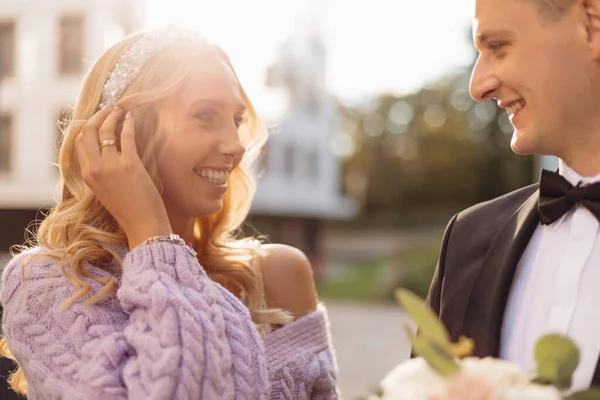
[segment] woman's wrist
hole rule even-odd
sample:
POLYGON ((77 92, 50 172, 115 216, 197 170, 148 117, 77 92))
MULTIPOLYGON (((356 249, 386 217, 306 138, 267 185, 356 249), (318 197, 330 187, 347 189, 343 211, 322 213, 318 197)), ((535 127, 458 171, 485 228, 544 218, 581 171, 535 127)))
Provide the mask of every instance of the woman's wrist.
POLYGON ((159 242, 169 243, 184 247, 193 257, 197 257, 197 252, 180 237, 176 234, 172 233, 168 235, 157 235, 151 236, 144 240, 139 244, 130 248, 133 249, 140 246, 159 242))
POLYGON ((172 229, 170 225, 166 223, 163 223, 152 226, 140 226, 135 232, 130 235, 127 235, 129 245, 129 249, 131 250, 146 242, 149 238, 156 237, 167 237, 173 233, 172 229))

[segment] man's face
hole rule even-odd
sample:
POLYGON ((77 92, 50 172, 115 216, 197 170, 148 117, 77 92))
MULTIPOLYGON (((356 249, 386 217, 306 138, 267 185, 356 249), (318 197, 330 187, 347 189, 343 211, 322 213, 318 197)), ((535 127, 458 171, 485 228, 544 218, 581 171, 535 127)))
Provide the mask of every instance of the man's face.
POLYGON ((476 0, 474 27, 474 43, 480 54, 474 67, 470 84, 471 96, 476 100, 496 99, 501 107, 506 109, 514 129, 511 147, 517 154, 552 154, 560 157, 569 142, 571 134, 581 126, 581 121, 587 118, 590 96, 590 78, 595 70, 595 62, 591 56, 589 43, 579 7, 575 5, 568 9, 562 17, 555 20, 544 19, 533 1, 515 0, 476 0))

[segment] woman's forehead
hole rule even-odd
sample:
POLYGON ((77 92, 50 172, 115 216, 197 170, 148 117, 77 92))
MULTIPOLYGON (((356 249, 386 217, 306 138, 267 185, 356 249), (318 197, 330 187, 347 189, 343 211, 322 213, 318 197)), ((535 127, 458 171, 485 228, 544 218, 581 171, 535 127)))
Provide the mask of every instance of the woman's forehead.
POLYGON ((205 97, 216 98, 225 101, 230 99, 233 101, 242 102, 239 82, 231 68, 224 60, 216 56, 211 56, 203 58, 195 64, 183 82, 179 95, 182 100, 187 102, 192 101, 199 97, 205 97))

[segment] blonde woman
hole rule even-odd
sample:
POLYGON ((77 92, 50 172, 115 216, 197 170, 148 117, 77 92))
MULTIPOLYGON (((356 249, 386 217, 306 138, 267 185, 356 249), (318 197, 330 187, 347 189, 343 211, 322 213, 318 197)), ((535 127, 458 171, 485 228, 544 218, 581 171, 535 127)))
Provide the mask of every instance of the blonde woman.
POLYGON ((86 76, 60 151, 62 198, 38 228, 36 245, 16 255, 3 272, 4 336, 0 348, 4 354, 14 358, 20 367, 10 379, 12 387, 32 399, 337 399, 335 361, 324 307, 317 302, 310 265, 301 251, 281 245, 259 246, 254 239, 240 239, 237 231, 247 215, 256 185, 250 169, 267 137, 225 53, 193 33, 175 27, 129 36, 102 55, 86 76))

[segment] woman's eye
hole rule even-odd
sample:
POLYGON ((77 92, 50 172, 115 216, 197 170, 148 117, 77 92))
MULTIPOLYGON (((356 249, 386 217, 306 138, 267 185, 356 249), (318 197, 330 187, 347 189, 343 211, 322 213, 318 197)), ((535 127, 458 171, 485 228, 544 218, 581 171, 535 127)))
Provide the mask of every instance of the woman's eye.
POLYGON ((247 122, 247 119, 245 115, 240 115, 242 116, 238 116, 234 117, 234 121, 236 128, 238 128, 242 125, 247 122))
POLYGON ((201 121, 207 123, 213 123, 216 116, 216 112, 209 110, 204 110, 206 111, 201 111, 194 114, 194 118, 201 121))

